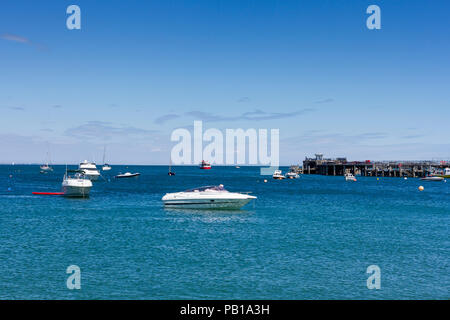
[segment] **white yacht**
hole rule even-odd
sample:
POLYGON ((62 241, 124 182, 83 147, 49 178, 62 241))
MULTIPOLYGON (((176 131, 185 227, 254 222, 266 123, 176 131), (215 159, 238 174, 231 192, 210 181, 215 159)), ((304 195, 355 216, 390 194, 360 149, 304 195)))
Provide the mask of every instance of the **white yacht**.
POLYGON ((346 173, 345 174, 345 180, 348 181, 354 181, 356 182, 357 180, 353 174, 349 172, 348 172, 346 173))
POLYGON ((289 179, 296 179, 300 177, 298 173, 294 171, 289 171, 291 172, 286 173, 285 177, 289 179))
POLYGON ((62 192, 64 196, 71 197, 88 197, 91 189, 93 185, 91 181, 85 175, 83 170, 75 170, 71 171, 66 171, 62 184, 62 192), (73 175, 69 175, 69 172, 74 173, 73 175))
POLYGON ((284 179, 285 179, 285 176, 283 175, 281 170, 275 170, 272 177, 275 179, 279 180, 284 179))
POLYGON ((86 160, 83 161, 83 162, 79 164, 79 169, 82 170, 85 176, 92 181, 96 181, 100 177, 100 173, 97 168, 95 163, 94 162, 90 162, 86 160))
POLYGON ((257 198, 257 197, 242 193, 235 193, 225 190, 223 185, 216 186, 206 186, 187 190, 182 192, 172 193, 168 193, 163 196, 162 200, 164 203, 165 207, 178 208, 205 209, 239 209, 252 200, 257 198))

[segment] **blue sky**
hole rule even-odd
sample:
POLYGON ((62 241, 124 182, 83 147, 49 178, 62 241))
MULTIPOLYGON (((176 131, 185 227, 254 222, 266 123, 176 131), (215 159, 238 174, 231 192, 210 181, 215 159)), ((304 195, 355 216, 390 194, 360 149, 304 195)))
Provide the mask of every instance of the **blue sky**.
POLYGON ((204 128, 280 128, 280 163, 285 164, 298 163, 307 155, 319 152, 331 157, 345 156, 354 160, 423 159, 450 159, 449 124, 450 114, 450 3, 446 1, 249 1, 180 1, 18 1, 2 1, 0 11, 0 163, 43 162, 48 144, 54 163, 73 163, 86 158, 101 162, 104 145, 108 150, 108 160, 112 163, 143 164, 163 164, 168 162, 171 147, 170 136, 173 129, 180 127, 191 128, 194 120, 204 120, 204 128), (366 29, 366 9, 371 3, 381 7, 382 30, 366 29), (81 7, 82 30, 66 29, 66 9, 72 3, 81 7))

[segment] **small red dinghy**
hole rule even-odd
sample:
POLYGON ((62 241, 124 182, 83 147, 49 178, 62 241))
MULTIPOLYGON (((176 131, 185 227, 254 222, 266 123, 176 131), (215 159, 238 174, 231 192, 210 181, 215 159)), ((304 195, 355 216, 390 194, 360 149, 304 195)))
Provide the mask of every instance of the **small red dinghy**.
POLYGON ((64 193, 62 192, 32 192, 33 195, 64 195, 64 193))

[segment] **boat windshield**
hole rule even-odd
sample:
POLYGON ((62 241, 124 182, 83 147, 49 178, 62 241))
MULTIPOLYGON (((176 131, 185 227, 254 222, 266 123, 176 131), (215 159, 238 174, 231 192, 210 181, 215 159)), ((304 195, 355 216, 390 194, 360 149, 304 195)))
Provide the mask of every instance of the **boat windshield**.
POLYGON ((196 192, 213 191, 223 191, 227 192, 223 185, 220 185, 216 186, 206 186, 190 189, 183 191, 186 192, 196 192))

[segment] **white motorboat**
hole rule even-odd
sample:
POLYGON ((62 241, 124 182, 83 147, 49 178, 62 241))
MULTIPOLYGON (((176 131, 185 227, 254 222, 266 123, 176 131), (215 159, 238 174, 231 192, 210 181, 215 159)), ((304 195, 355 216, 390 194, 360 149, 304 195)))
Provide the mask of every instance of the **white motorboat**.
POLYGON ((291 172, 286 173, 285 177, 289 179, 296 179, 300 177, 297 172, 293 171, 289 171, 291 172))
POLYGON ((96 164, 94 162, 90 162, 86 160, 83 161, 83 162, 79 164, 79 169, 82 170, 85 176, 92 181, 96 181, 100 177, 100 173, 97 168, 96 164))
POLYGON ((348 172, 346 173, 345 174, 345 180, 348 181, 352 181, 356 182, 357 180, 353 174, 349 172, 348 172))
POLYGON ((127 172, 123 174, 121 173, 119 173, 119 174, 114 177, 116 178, 131 178, 140 176, 140 173, 133 173, 127 172))
POLYGON ((75 170, 71 171, 66 171, 62 184, 62 192, 64 196, 71 197, 88 197, 91 189, 93 185, 91 180, 86 177, 83 170, 75 170), (73 175, 69 175, 69 173, 74 173, 73 175))
POLYGON ((281 170, 275 170, 272 177, 273 177, 273 179, 281 180, 286 178, 285 177, 284 175, 283 175, 281 170))
POLYGON ((429 175, 431 176, 427 176, 420 179, 420 180, 429 181, 443 181, 444 179, 444 177, 443 176, 439 176, 429 175))
POLYGON ((223 185, 217 186, 206 186, 187 190, 182 192, 172 193, 168 193, 163 196, 162 200, 164 203, 165 207, 178 208, 203 209, 239 209, 252 200, 257 198, 257 197, 242 193, 236 193, 225 190, 223 185))

